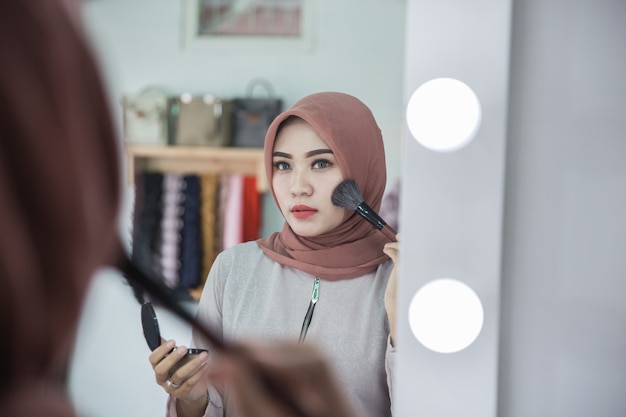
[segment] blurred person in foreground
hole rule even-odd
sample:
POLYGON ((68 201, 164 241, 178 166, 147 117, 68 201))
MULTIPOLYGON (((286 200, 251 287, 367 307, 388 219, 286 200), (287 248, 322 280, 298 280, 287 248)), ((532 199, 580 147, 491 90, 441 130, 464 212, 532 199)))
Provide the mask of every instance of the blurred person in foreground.
MULTIPOLYGON (((81 26, 77 3, 67 0, 6 0, 0 2, 0 218, 0 331, 4 339, 0 347, 0 416, 71 416, 75 413, 66 391, 66 378, 82 305, 93 274, 98 267, 114 264, 119 250, 117 227, 121 191, 117 140, 102 79, 81 26)), ((277 376, 294 400, 308 415, 351 416, 323 357, 312 348, 289 344, 269 346, 250 344, 245 347, 255 363, 277 376)), ((249 415, 290 415, 277 402, 268 397, 261 383, 251 376, 247 361, 226 355, 210 368, 211 377, 232 385, 237 399, 249 415)))

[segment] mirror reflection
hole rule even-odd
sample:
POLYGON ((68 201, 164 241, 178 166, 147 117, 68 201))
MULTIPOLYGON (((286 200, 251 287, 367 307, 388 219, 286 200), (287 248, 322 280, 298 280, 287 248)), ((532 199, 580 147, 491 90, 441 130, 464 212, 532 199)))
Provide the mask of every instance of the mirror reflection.
POLYGON ((35 0, 0 3, 3 60, 0 66, 1 126, 0 179, 2 236, 0 293, 5 341, 2 357, 0 415, 141 415, 199 415, 238 403, 240 413, 278 415, 277 403, 296 415, 310 415, 313 394, 323 398, 321 415, 398 415, 561 416, 622 415, 626 402, 620 390, 626 374, 624 327, 626 323, 624 265, 626 188, 623 100, 626 65, 622 43, 626 11, 623 2, 605 0, 563 9, 520 1, 452 2, 209 1, 143 2, 35 0), (462 79, 480 99, 480 125, 471 142, 450 152, 434 152, 414 141, 405 117, 411 94, 428 79, 462 79), (428 349, 412 331, 410 309, 413 295, 435 277, 452 277, 473 290, 482 305, 482 323, 464 349, 443 353, 428 349), (267 27, 231 37, 248 16, 265 25, 278 3, 298 14, 298 30, 268 37, 267 27), (138 284, 148 275, 189 315, 200 312, 206 336, 218 328, 225 340, 208 345, 199 332, 162 305, 163 299, 138 284), (225 13, 229 34, 217 41, 198 32, 200 3, 212 10, 238 5, 237 13, 225 13), (313 375, 317 378, 300 397, 295 390, 313 375), (154 315, 139 316, 145 300, 155 307, 154 315), (271 146, 263 148, 267 129, 271 146))
MULTIPOLYGON (((225 265, 245 265, 226 256, 241 245, 257 254, 240 254, 241 259, 278 259, 271 264, 301 272, 283 279, 250 264, 250 278, 243 279, 221 296, 230 311, 222 310, 224 321, 218 325, 227 337, 257 336, 267 340, 298 338, 317 344, 328 338, 326 351, 337 358, 342 379, 355 380, 355 391, 368 394, 347 397, 359 414, 388 415, 391 407, 384 366, 389 328, 385 306, 372 300, 382 300, 393 264, 383 247, 390 239, 355 214, 332 204, 329 196, 341 180, 355 179, 367 204, 398 227, 398 204, 384 192, 399 182, 402 117, 403 30, 404 4, 381 5, 306 3, 301 12, 313 11, 313 22, 305 19, 303 43, 295 45, 264 39, 258 51, 250 50, 257 39, 251 36, 207 45, 205 36, 181 41, 180 36, 189 26, 185 17, 182 24, 176 15, 186 12, 171 4, 143 9, 94 1, 83 8, 101 58, 108 70, 112 94, 126 99, 119 111, 119 131, 145 132, 137 142, 132 134, 123 137, 124 157, 132 161, 123 172, 128 185, 122 228, 135 261, 162 274, 188 308, 207 313, 201 294, 217 290, 225 265), (341 93, 350 98, 332 113, 338 120, 331 125, 358 132, 359 141, 350 145, 360 153, 341 149, 348 142, 328 142, 336 136, 330 127, 319 130, 327 120, 291 121, 280 127, 276 148, 264 154, 263 142, 269 122, 301 100, 323 91, 341 93), (294 148, 286 139, 292 130, 300 137, 315 139, 306 149, 294 148), (120 14, 147 23, 118 28, 120 14), (323 251, 304 248, 334 247, 347 238, 349 255, 337 249, 323 251), (253 272, 272 279, 254 291, 253 272), (366 156, 370 132, 381 136, 373 141, 371 162, 366 156), (346 55, 358 41, 370 50, 346 55), (165 114, 159 128, 150 123, 150 115, 165 114), (251 298, 247 302, 234 287, 247 286, 251 298), (345 17, 358 6, 360 17, 356 22, 345 17), (356 117, 342 112, 363 108, 363 116, 356 117), (194 233, 185 234, 185 224, 200 225, 194 233), (375 291, 365 292, 367 280, 377 283, 375 291), (370 327, 361 317, 370 317, 381 326, 370 327), (195 217, 182 219, 181 212, 200 212, 195 217), (157 27, 146 20, 170 22, 157 27), (371 82, 384 73, 385 82, 371 82), (367 29, 382 24, 383 32, 367 29), (270 238, 263 247, 254 241, 270 238), (343 333, 342 344, 333 343, 343 333), (240 312, 250 312, 245 321, 240 312), (371 366, 361 366, 365 357, 371 366)), ((131 341, 120 354, 125 372, 140 381, 133 385, 148 397, 139 406, 133 402, 126 407, 152 407, 153 413, 162 413, 177 394, 190 404, 194 401, 175 386, 184 384, 189 374, 162 375, 152 368, 136 311, 138 302, 128 298, 129 287, 103 278, 97 279, 86 306, 94 321, 82 323, 92 331, 110 319, 112 299, 128 327, 122 338, 131 341)), ((95 392, 80 382, 92 378, 84 372, 83 353, 93 350, 86 331, 80 334, 71 386, 78 404, 92 412, 95 392)), ((205 345, 190 329, 155 302, 161 335, 181 347, 201 348, 205 345)), ((228 398, 209 390, 212 405, 228 398)), ((137 290, 141 300, 150 300, 149 295, 137 290)), ((162 361, 173 359, 156 350, 162 361)), ((335 98, 321 108, 331 110, 335 98)), ((117 357, 119 353, 108 351, 105 356, 117 357)))

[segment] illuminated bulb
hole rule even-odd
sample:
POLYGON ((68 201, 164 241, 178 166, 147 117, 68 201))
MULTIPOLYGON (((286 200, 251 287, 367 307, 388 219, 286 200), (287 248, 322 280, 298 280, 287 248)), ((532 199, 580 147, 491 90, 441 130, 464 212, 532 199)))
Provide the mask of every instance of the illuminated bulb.
POLYGON ((430 281, 414 295, 409 308, 409 325, 414 335, 421 344, 435 352, 446 353, 453 353, 464 349, 472 344, 482 329, 484 315, 481 301, 473 290, 465 284, 457 280, 446 278, 430 281))
POLYGON ((423 146, 434 151, 449 152, 460 149, 472 140, 478 131, 481 119, 481 107, 478 99, 470 87, 458 80, 450 78, 437 78, 423 84, 415 90, 408 102, 406 113, 407 123, 412 136, 423 146))

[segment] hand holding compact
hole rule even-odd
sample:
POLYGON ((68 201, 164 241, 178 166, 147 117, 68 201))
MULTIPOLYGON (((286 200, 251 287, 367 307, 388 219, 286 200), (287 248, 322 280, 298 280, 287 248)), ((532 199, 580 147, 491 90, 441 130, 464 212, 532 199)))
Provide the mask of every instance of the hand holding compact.
POLYGON ((175 340, 165 341, 161 336, 157 316, 151 303, 147 302, 142 305, 141 313, 142 327, 147 344, 152 351, 149 360, 154 370, 157 383, 163 387, 165 391, 181 400, 183 404, 187 403, 194 407, 205 407, 207 399, 207 389, 204 370, 209 353, 204 349, 189 349, 183 346, 176 347, 175 340))
POLYGON ((206 374, 208 354, 205 350, 198 354, 189 354, 189 350, 183 346, 176 347, 174 340, 164 341, 164 342, 150 354, 149 360, 155 373, 156 382, 167 392, 178 399, 177 406, 181 407, 186 415, 193 415, 197 414, 202 415, 208 401, 206 374))

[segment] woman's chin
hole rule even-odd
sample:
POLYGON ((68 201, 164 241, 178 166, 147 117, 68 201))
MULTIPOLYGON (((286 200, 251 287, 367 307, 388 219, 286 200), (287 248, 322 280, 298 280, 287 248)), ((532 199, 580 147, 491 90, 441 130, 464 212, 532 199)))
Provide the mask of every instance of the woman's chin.
POLYGON ((311 224, 303 224, 304 222, 297 220, 293 220, 289 222, 290 226, 294 233, 302 237, 311 237, 319 235, 321 233, 320 228, 315 226, 311 224))

